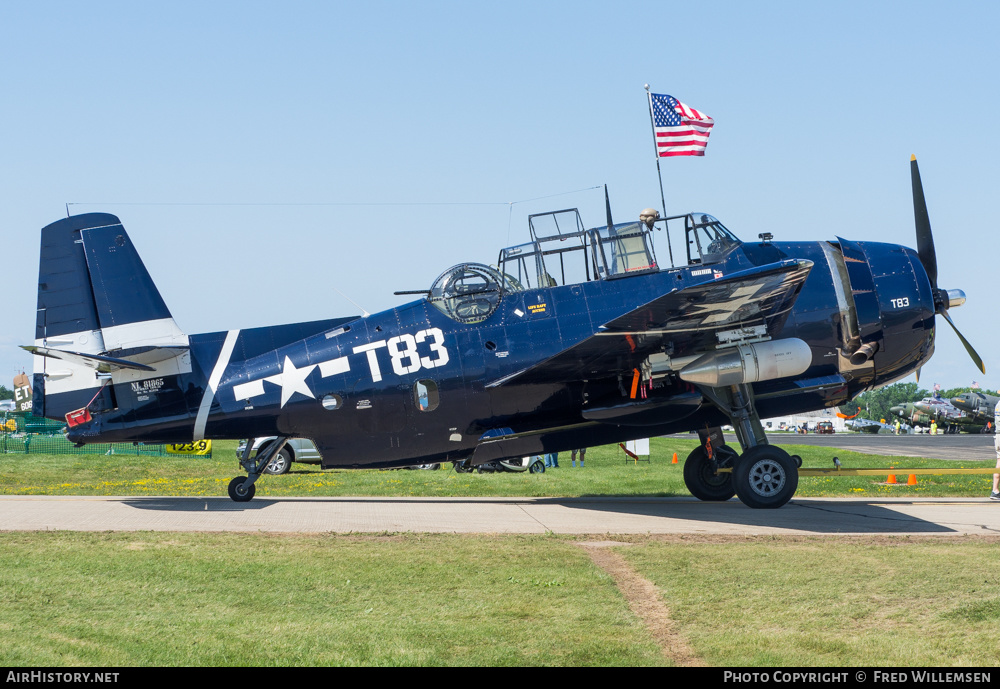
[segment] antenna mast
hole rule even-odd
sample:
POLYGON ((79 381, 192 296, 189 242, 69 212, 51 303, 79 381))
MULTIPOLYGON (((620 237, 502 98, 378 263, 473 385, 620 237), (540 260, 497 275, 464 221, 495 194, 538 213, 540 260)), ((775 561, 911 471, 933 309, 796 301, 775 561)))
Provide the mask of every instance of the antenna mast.
MULTIPOLYGON (((650 91, 650 87, 647 82, 643 87, 647 93, 647 98, 649 109, 651 132, 653 136, 654 144, 654 153, 656 153, 656 164, 661 194, 661 205, 663 213, 662 217, 667 219, 667 214, 665 205, 665 201, 659 155, 655 148, 656 134, 653 116, 652 99, 650 91)), ((672 268, 675 267, 669 231, 668 221, 664 220, 664 228, 667 238, 669 255, 672 268)))

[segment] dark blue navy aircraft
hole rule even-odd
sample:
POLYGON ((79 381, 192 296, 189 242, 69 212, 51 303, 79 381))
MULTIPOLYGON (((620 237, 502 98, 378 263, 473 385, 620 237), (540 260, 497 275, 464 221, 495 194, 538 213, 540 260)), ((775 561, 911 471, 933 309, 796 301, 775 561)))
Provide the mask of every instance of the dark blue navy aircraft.
MULTIPOLYGON (((177 326, 117 216, 97 213, 68 217, 42 229, 37 320, 34 381, 35 413, 68 422, 68 438, 78 444, 127 441, 175 443, 278 435, 266 451, 240 459, 248 475, 233 478, 228 491, 235 501, 251 500, 258 478, 289 437, 309 437, 320 450, 323 468, 386 468, 447 461, 473 466, 496 460, 692 430, 701 430, 702 444, 688 456, 683 473, 691 493, 703 500, 729 500, 734 494, 752 508, 775 508, 787 503, 798 485, 797 461, 767 441, 759 418, 841 405, 861 392, 905 377, 927 361, 934 349, 935 317, 965 299, 959 292, 938 290, 933 241, 915 160, 912 169, 918 249, 866 241, 773 242, 767 233, 756 243, 743 243, 711 215, 697 213, 665 218, 647 209, 636 223, 613 223, 587 230, 575 209, 530 216, 531 242, 501 250, 496 267, 466 262, 442 273, 420 299, 378 314, 189 336, 177 326), (660 267, 650 241, 655 228, 682 230, 687 251, 682 267, 660 267), (717 428, 732 423, 742 452, 724 444, 717 428)), ((982 359, 965 343, 980 368, 982 359)))

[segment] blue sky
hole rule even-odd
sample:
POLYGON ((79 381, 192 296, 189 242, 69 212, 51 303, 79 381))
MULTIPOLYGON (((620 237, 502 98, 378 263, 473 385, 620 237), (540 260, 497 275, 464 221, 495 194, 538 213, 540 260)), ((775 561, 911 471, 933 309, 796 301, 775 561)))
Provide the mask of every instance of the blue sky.
POLYGON ((0 383, 32 362, 16 345, 32 342, 39 228, 72 212, 110 211, 122 219, 180 327, 190 333, 291 322, 359 313, 345 295, 372 313, 401 302, 392 291, 425 288, 448 266, 466 260, 494 263, 500 247, 526 240, 528 213, 578 206, 589 226, 604 221, 602 184, 608 185, 616 219, 627 220, 660 200, 643 83, 710 114, 716 123, 705 157, 663 161, 668 212, 707 211, 747 241, 768 230, 779 240, 851 238, 915 245, 908 164, 911 152, 919 159, 937 246, 940 286, 965 289, 970 301, 951 315, 987 362, 988 376, 981 376, 941 318, 936 353, 920 378, 923 385, 1000 387, 1000 321, 996 314, 1000 260, 991 200, 999 180, 996 3, 864 2, 564 3, 119 2, 0 3, 0 110, 5 319, 0 334, 0 383))

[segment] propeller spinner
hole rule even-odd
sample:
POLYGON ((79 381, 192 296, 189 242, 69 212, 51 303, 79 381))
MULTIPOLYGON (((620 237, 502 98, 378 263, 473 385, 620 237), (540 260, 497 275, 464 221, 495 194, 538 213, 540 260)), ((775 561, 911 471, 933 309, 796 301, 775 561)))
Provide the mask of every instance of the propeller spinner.
POLYGON ((965 294, 960 290, 942 290, 938 288, 937 281, 938 270, 933 237, 918 166, 915 155, 911 159, 911 176, 915 223, 918 255, 931 284, 936 313, 942 316, 954 330, 972 359, 981 372, 985 373, 985 366, 981 358, 973 347, 960 332, 948 313, 949 308, 963 304, 965 300, 965 294))

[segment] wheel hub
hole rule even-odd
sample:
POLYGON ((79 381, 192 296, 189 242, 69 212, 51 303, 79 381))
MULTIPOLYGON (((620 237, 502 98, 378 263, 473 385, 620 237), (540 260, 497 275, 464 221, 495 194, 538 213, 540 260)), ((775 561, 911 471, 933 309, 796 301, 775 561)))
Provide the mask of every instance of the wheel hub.
POLYGON ((780 466, 772 460, 764 459, 755 463, 750 471, 749 480, 751 489, 756 493, 764 497, 768 497, 781 490, 785 483, 785 477, 784 472, 780 466))

